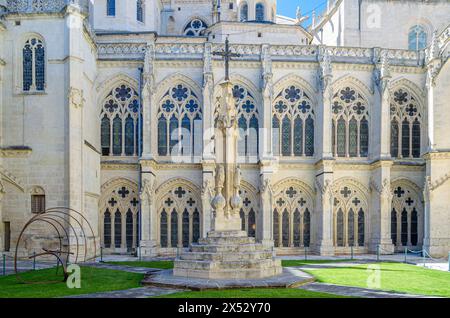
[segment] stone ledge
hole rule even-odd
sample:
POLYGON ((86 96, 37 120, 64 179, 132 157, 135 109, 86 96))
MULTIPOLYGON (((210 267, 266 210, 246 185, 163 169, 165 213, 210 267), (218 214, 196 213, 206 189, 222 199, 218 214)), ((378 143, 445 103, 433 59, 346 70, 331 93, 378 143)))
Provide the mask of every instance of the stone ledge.
POLYGON ((166 287, 180 289, 187 289, 196 291, 209 290, 234 289, 243 288, 295 288, 309 283, 314 282, 314 278, 310 275, 297 269, 291 268, 283 268, 282 274, 264 279, 216 279, 190 278, 174 276, 173 274, 173 270, 167 270, 156 273, 149 273, 142 283, 145 286, 149 286, 166 287))

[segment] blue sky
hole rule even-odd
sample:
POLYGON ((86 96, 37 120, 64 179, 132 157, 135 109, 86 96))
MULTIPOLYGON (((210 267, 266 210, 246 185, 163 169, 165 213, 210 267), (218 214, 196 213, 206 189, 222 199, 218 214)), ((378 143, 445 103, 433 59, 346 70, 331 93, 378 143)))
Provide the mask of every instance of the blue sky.
MULTIPOLYGON (((311 11, 315 8, 319 8, 316 10, 319 14, 326 6, 327 0, 277 0, 277 6, 278 14, 294 18, 296 17, 296 10, 297 6, 300 6, 303 15, 307 15, 311 18, 311 11)), ((309 23, 304 24, 310 24, 309 23)))

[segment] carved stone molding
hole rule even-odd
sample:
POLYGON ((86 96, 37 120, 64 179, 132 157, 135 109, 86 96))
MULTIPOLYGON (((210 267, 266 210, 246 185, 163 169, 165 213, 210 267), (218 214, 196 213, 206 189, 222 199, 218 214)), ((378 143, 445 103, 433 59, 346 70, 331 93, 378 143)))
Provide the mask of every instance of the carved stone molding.
POLYGON ((69 93, 69 104, 74 107, 78 109, 83 107, 85 100, 83 96, 83 90, 77 88, 71 87, 70 86, 69 93))

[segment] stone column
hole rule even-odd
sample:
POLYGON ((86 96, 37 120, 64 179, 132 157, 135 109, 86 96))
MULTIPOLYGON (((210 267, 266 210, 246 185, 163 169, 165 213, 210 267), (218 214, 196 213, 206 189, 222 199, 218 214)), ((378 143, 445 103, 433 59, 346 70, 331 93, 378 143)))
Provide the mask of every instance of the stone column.
POLYGON ((317 226, 316 230, 317 234, 316 250, 322 255, 334 255, 334 248, 333 237, 334 233, 333 214, 333 171, 332 167, 333 161, 329 160, 323 160, 321 168, 317 171, 316 184, 316 204, 317 226))
POLYGON ((318 152, 323 159, 328 159, 333 158, 332 145, 332 105, 333 89, 331 84, 333 80, 331 58, 328 49, 325 47, 320 47, 319 62, 320 67, 318 71, 318 85, 319 97, 322 101, 323 107, 319 107, 318 117, 319 127, 323 127, 317 139, 318 141, 318 152))
POLYGON ((143 71, 142 98, 142 115, 143 119, 142 126, 143 143, 142 152, 142 158, 151 159, 157 152, 157 137, 155 125, 157 116, 157 110, 155 106, 155 72, 154 68, 155 52, 154 44, 151 43, 147 45, 145 54, 143 71))
POLYGON ((261 56, 262 68, 262 82, 263 86, 262 88, 263 106, 261 114, 262 114, 262 125, 260 125, 259 134, 260 135, 259 142, 259 156, 261 160, 273 160, 273 149, 272 117, 273 86, 272 61, 270 51, 270 47, 267 43, 262 46, 261 56))
POLYGON ((215 182, 214 177, 214 171, 215 163, 211 162, 203 161, 203 183, 201 195, 201 200, 202 204, 201 209, 202 209, 201 222, 201 231, 200 236, 205 239, 208 233, 208 232, 212 230, 213 210, 211 204, 211 202, 214 196, 214 186, 215 182))
POLYGON ((391 177, 390 172, 392 164, 392 161, 379 161, 374 166, 370 183, 371 197, 371 204, 370 219, 371 229, 370 227, 371 236, 369 239, 369 251, 375 253, 376 253, 379 245, 381 254, 390 254, 394 252, 394 245, 391 238, 391 226, 392 194, 390 184, 391 177))
POLYGON ((141 210, 141 220, 140 224, 141 232, 140 249, 142 257, 151 257, 157 255, 157 235, 158 223, 157 212, 154 206, 155 204, 155 189, 156 177, 154 171, 154 161, 145 161, 141 160, 142 173, 142 185, 140 190, 141 210))
POLYGON ((273 191, 271 183, 272 170, 271 172, 268 166, 263 168, 261 172, 260 191, 260 206, 259 215, 257 215, 257 229, 256 238, 264 245, 268 247, 273 247, 274 245, 273 230, 272 232, 273 222, 273 211, 272 207, 273 191))
POLYGON ((203 160, 209 161, 210 160, 214 160, 215 157, 214 152, 214 144, 213 140, 214 132, 214 117, 215 105, 213 100, 214 90, 214 79, 212 65, 212 43, 205 43, 204 59, 203 80, 203 92, 202 90, 203 98, 203 160))

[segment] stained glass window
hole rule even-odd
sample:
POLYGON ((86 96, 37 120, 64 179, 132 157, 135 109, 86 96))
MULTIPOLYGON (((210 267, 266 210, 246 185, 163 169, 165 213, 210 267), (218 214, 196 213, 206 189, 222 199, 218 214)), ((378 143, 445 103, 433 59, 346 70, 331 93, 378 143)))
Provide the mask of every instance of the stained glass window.
POLYGON ((244 231, 246 230, 245 227, 246 220, 244 219, 246 219, 244 210, 242 208, 240 211, 241 226, 241 230, 244 231))
POLYGON ((161 116, 158 120, 158 154, 161 156, 166 156, 167 154, 167 123, 164 117, 161 114, 161 116))
POLYGON ((135 149, 134 145, 135 137, 134 122, 130 115, 126 120, 125 123, 125 154, 129 156, 130 156, 134 155, 134 151, 135 149))
POLYGON ((314 154, 314 120, 309 116, 306 121, 305 132, 305 155, 308 156, 313 156, 314 154))
POLYGON ((171 214, 171 247, 177 247, 178 245, 178 213, 175 211, 177 210, 173 210, 171 214))
POLYGON ((368 156, 368 150, 369 144, 368 146, 369 134, 369 127, 368 122, 365 118, 361 120, 360 125, 360 154, 363 158, 368 156))
POLYGON ((182 244, 185 248, 189 246, 189 212, 186 210, 185 210, 182 215, 182 244))
POLYGON ((410 30, 408 37, 408 44, 409 42, 408 49, 411 50, 415 50, 415 51, 424 49, 427 45, 427 34, 422 26, 418 25, 414 26, 410 30))
POLYGON ((200 214, 196 209, 193 214, 193 239, 192 239, 194 243, 197 243, 200 237, 200 214))
POLYGON ((34 90, 39 91, 44 91, 45 87, 45 49, 42 41, 36 38, 32 38, 26 42, 23 48, 22 58, 23 58, 22 64, 23 68, 23 90, 26 91, 34 90))
POLYGON ((358 221, 357 225, 358 233, 358 246, 364 246, 365 240, 365 221, 364 212, 361 208, 358 213, 358 221))
POLYGON ((163 210, 160 217, 160 243, 161 247, 165 248, 168 247, 168 225, 167 214, 165 210, 163 210))
POLYGON ((240 14, 240 21, 243 22, 247 21, 248 19, 248 5, 247 3, 243 3, 245 4, 241 5, 240 14))
POLYGON ((189 36, 197 36, 202 35, 202 32, 209 27, 207 25, 203 20, 199 19, 195 19, 191 21, 190 21, 184 30, 184 35, 189 36))
POLYGON ((104 100, 101 115, 101 137, 102 155, 107 156, 111 155, 118 156, 124 155, 129 156, 139 155, 139 142, 142 142, 142 130, 140 131, 141 135, 139 133, 140 110, 140 104, 139 97, 136 91, 130 87, 124 84, 120 84, 111 90, 104 100))
POLYGON ((277 210, 275 209, 273 213, 273 233, 274 245, 275 247, 279 247, 280 246, 279 237, 279 214, 277 210))
POLYGON ((290 229, 290 225, 289 214, 287 210, 285 210, 282 215, 282 243, 283 247, 289 247, 289 242, 290 232, 289 234, 290 229))
POLYGON ((393 209, 391 213, 391 236, 392 242, 395 246, 397 243, 397 213, 395 209, 393 209))
POLYGON ((255 237, 256 231, 256 217, 255 213, 253 209, 252 208, 248 214, 248 236, 251 237, 255 237))
POLYGON ((420 157, 421 147, 421 119, 422 121, 421 107, 414 96, 410 93, 408 89, 400 88, 391 93, 391 155, 401 154, 403 158, 415 158, 420 157), (400 145, 394 142, 400 140, 400 145), (398 123, 401 123, 401 131, 400 128, 398 123))
POLYGON ((348 156, 353 157, 361 156, 364 157, 368 156, 369 138, 369 116, 367 100, 359 93, 357 89, 350 87, 346 87, 337 91, 334 96, 332 103, 333 129, 332 142, 335 154, 340 157, 348 156))
POLYGON ((103 235, 104 237, 104 248, 110 248, 111 246, 111 214, 107 208, 106 211, 104 214, 104 231, 103 235))
POLYGON ((115 119, 114 117, 113 124, 113 154, 116 155, 121 155, 122 153, 122 121, 119 116, 118 114, 115 119))
POLYGON ((312 107, 312 103, 307 94, 299 87, 291 85, 281 91, 274 101, 272 109, 273 118, 272 123, 274 133, 281 133, 281 144, 276 142, 278 139, 274 141, 274 154, 285 156, 312 156, 314 152, 314 111, 312 107), (281 124, 281 129, 279 129, 281 124))
POLYGON ((181 84, 178 84, 171 87, 162 98, 160 102, 158 117, 158 154, 161 156, 192 156, 195 152, 201 155, 202 149, 202 114, 200 105, 196 94, 187 87, 181 84), (169 152, 167 152, 167 143, 169 143, 169 152))
POLYGON ((413 246, 417 246, 418 240, 418 217, 417 210, 414 208, 411 213, 411 243, 413 246))
POLYGON ((354 225, 355 220, 354 217, 354 213, 353 209, 350 209, 347 216, 348 224, 347 223, 348 231, 348 245, 350 246, 354 246, 355 241, 354 225))
POLYGON ((294 155, 297 156, 301 156, 303 153, 303 120, 298 117, 294 120, 294 155))
POLYGON ((339 246, 343 246, 344 244, 344 220, 343 211, 340 209, 339 209, 336 216, 336 245, 339 246))
POLYGON ((408 240, 408 214, 405 208, 402 212, 401 215, 401 242, 403 246, 407 246, 408 240))
POLYGON ((304 211, 303 218, 303 242, 305 247, 309 247, 310 245, 310 235, 311 221, 311 217, 309 209, 307 209, 304 211))
POLYGON ((115 0, 107 0, 107 16, 115 16, 116 12, 115 0))
POLYGON ((126 214, 126 245, 128 250, 132 250, 131 249, 133 245, 133 215, 130 209, 126 214))
POLYGON ((394 119, 391 123, 391 155, 393 158, 397 158, 398 156, 398 151, 399 139, 398 141, 399 135, 399 129, 398 122, 394 119))
POLYGON ((115 248, 121 248, 122 236, 122 225, 121 214, 119 210, 118 209, 115 213, 114 222, 114 230, 115 244, 115 248))
POLYGON ((136 15, 137 21, 141 22, 145 21, 142 19, 144 18, 143 11, 143 0, 137 0, 136 2, 136 6, 137 10, 136 11, 136 15))
POLYGON ((415 158, 421 157, 420 156, 421 133, 420 122, 416 119, 413 124, 412 131, 412 156, 415 158))
POLYGON ((337 152, 338 156, 345 156, 346 154, 346 126, 345 121, 342 117, 338 120, 337 129, 337 152))
POLYGON ((291 123, 290 118, 286 117, 283 119, 282 126, 282 155, 285 156, 290 156, 291 154, 291 123))
POLYGON ((265 20, 265 9, 264 4, 260 3, 257 3, 256 6, 256 13, 255 15, 256 21, 261 22, 265 20))
POLYGON ((358 133, 357 121, 354 118, 350 120, 349 125, 349 153, 350 157, 356 157, 358 153, 357 153, 358 133))
POLYGON ((39 91, 44 91, 45 85, 45 50, 42 44, 43 43, 38 43, 35 48, 35 70, 36 90, 39 91))
POLYGON ((295 247, 300 247, 301 241, 301 235, 300 231, 301 223, 301 217, 300 212, 296 209, 293 216, 293 243, 295 247))
POLYGON ((405 158, 409 158, 410 156, 410 126, 409 122, 405 119, 402 123, 402 156, 405 158))

